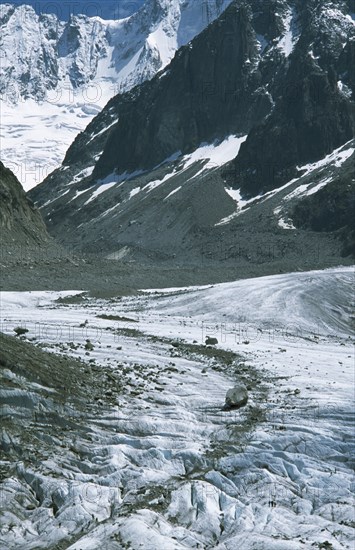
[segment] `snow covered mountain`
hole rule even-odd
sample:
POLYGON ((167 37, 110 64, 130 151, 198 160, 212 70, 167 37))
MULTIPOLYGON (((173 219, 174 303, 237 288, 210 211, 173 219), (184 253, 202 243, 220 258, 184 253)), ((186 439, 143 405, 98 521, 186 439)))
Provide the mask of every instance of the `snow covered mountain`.
POLYGON ((329 2, 281 0, 243 2, 235 0, 222 15, 185 47, 181 48, 168 67, 151 80, 124 94, 118 94, 77 138, 67 152, 62 166, 29 194, 40 208, 53 235, 81 249, 96 249, 113 258, 129 257, 182 258, 189 261, 205 258, 207 248, 211 257, 251 262, 266 247, 287 248, 293 268, 298 268, 300 260, 313 262, 318 255, 304 253, 305 242, 312 243, 312 249, 322 249, 323 260, 333 262, 354 250, 353 203, 351 191, 353 185, 354 63, 355 27, 350 4, 339 0, 329 2), (233 251, 237 242, 247 251, 237 257, 233 251), (331 225, 326 222, 329 217, 339 221, 331 225), (338 196, 348 197, 349 201, 337 201, 338 196), (317 209, 318 223, 312 217, 317 209), (302 202, 295 213, 298 200, 302 202))
POLYGON ((125 19, 112 21, 81 15, 72 15, 68 21, 61 21, 53 14, 37 14, 32 7, 25 5, 0 4, 0 46, 1 52, 0 77, 1 116, 2 120, 1 147, 1 158, 14 171, 27 190, 38 183, 63 160, 65 151, 75 137, 116 93, 126 91, 152 77, 169 63, 178 48, 187 43, 219 15, 231 0, 148 0, 137 12, 125 19))

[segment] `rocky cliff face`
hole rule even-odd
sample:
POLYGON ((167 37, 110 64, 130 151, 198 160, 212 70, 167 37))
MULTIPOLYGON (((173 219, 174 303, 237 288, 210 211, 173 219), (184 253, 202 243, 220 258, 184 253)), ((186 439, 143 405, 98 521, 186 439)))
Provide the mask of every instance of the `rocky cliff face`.
POLYGON ((350 139, 354 128, 354 105, 352 100, 354 64, 351 53, 355 38, 355 27, 344 2, 254 2, 248 3, 234 2, 217 23, 197 38, 192 47, 185 47, 179 52, 165 77, 140 90, 135 97, 124 98, 124 106, 120 110, 120 122, 112 133, 95 168, 94 176, 101 177, 114 170, 119 172, 140 168, 151 168, 177 151, 190 152, 202 142, 224 137, 230 133, 250 134, 232 168, 237 172, 230 184, 240 187, 244 196, 252 196, 266 191, 284 183, 293 176, 297 165, 316 161, 350 139), (267 26, 270 11, 274 18, 267 26))
POLYGON ((348 5, 344 2, 311 2, 294 3, 292 18, 290 22, 291 44, 284 61, 283 74, 273 93, 274 108, 268 117, 253 128, 232 167, 232 176, 237 182, 245 196, 251 196, 265 192, 282 184, 297 174, 296 166, 310 162, 314 162, 352 138, 354 131, 354 61, 355 29, 353 20, 347 9, 348 5))
MULTIPOLYGON (((233 4, 218 21, 199 36, 193 43, 181 49, 165 73, 160 77, 116 101, 119 123, 111 134, 94 170, 94 177, 103 177, 115 170, 120 172, 151 168, 178 151, 185 153, 193 151, 204 141, 209 142, 233 133, 246 134, 257 121, 262 120, 271 108, 271 100, 266 90, 255 93, 258 87, 258 77, 253 70, 258 58, 258 46, 245 5, 233 4)), ((71 158, 69 153, 64 162, 71 158)))
POLYGON ((56 264, 62 260, 67 260, 68 254, 48 234, 40 212, 34 206, 32 202, 26 195, 20 183, 14 174, 0 162, 0 258, 1 278, 6 277, 10 268, 21 269, 30 267, 39 263, 56 264))
POLYGON ((33 281, 35 288, 41 287, 33 270, 46 265, 51 273, 50 279, 54 281, 59 271, 63 277, 68 265, 77 265, 67 248, 64 248, 49 235, 40 212, 26 195, 20 183, 11 170, 0 161, 0 261, 1 285, 8 279, 14 282, 14 288, 19 289, 21 285, 16 287, 16 281, 27 276, 29 281, 33 281))
POLYGON ((67 22, 60 21, 55 15, 49 14, 37 15, 32 7, 24 5, 20 6, 5 4, 1 9, 1 46, 3 51, 0 74, 0 92, 6 101, 16 104, 24 100, 32 98, 38 101, 55 100, 55 95, 52 91, 65 86, 75 89, 90 82, 96 75, 99 61, 108 55, 108 42, 106 34, 107 25, 102 20, 81 16, 74 16, 67 22))
POLYGON ((137 12, 125 19, 113 21, 84 15, 72 15, 68 21, 63 21, 53 14, 37 14, 31 6, 4 4, 0 7, 1 46, 2 52, 0 71, 0 93, 5 100, 15 103, 30 98, 42 101, 55 98, 55 94, 48 92, 65 88, 77 89, 95 82, 101 89, 112 85, 107 99, 119 91, 123 92, 152 77, 170 61, 177 49, 188 42, 219 15, 231 0, 148 0, 137 12))
POLYGON ((8 169, 0 161, 0 232, 1 234, 0 243, 2 251, 9 249, 11 251, 12 247, 40 245, 48 242, 50 238, 46 230, 45 225, 39 212, 34 206, 31 200, 27 198, 19 182, 12 172, 8 169))

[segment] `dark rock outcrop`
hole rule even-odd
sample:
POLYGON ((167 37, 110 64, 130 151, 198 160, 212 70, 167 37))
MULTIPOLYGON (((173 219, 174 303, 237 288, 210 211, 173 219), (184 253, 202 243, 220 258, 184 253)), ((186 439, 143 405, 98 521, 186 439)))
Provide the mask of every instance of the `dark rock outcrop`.
POLYGON ((354 178, 343 178, 330 183, 317 192, 299 201, 294 208, 292 215, 293 222, 296 227, 313 231, 328 232, 338 231, 339 237, 343 243, 342 252, 345 257, 351 255, 355 258, 355 205, 354 178))
POLYGON ((354 89, 354 71, 355 61, 354 52, 355 36, 354 27, 340 10, 345 7, 343 2, 324 3, 324 2, 304 2, 303 10, 300 6, 298 22, 302 30, 294 50, 290 55, 282 80, 282 85, 274 95, 275 108, 267 119, 252 129, 237 158, 233 163, 231 172, 245 196, 251 197, 279 186, 296 175, 296 166, 316 161, 352 138, 354 134, 354 106, 350 90, 354 89), (332 15, 331 7, 337 7, 339 11, 337 15, 332 15))
MULTIPOLYGON (((16 272, 14 278, 15 282, 24 275, 24 270, 32 269, 36 266, 42 265, 54 266, 57 270, 57 265, 63 262, 71 261, 67 250, 57 243, 48 233, 40 212, 26 195, 20 183, 14 174, 0 162, 0 267, 1 285, 13 268, 16 272)), ((32 272, 28 271, 29 279, 32 272)))
POLYGON ((47 242, 50 238, 47 232, 40 213, 34 206, 32 202, 26 195, 20 183, 14 174, 0 161, 0 227, 1 237, 0 241, 1 247, 16 245, 39 244, 47 242))
MULTIPOLYGON (((114 171, 120 173, 152 168, 176 152, 188 153, 194 150, 202 141, 211 141, 233 133, 247 133, 253 125, 270 112, 271 102, 267 92, 261 90, 257 93, 260 77, 254 70, 258 55, 258 51, 250 11, 246 5, 233 3, 217 21, 211 25, 190 44, 180 49, 168 69, 154 79, 111 101, 108 107, 116 110, 119 121, 109 136, 102 154, 96 164, 93 175, 95 179, 102 178, 114 171)), ((67 153, 64 164, 72 163, 80 152, 80 139, 67 153)))

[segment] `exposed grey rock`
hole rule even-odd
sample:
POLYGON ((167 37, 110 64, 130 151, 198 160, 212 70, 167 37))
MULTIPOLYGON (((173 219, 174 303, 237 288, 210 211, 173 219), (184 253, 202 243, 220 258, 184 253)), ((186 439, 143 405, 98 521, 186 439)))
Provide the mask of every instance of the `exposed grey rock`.
POLYGON ((38 243, 50 240, 43 221, 39 212, 34 206, 32 202, 26 195, 20 183, 14 174, 0 161, 0 226, 2 246, 5 244, 5 240, 11 240, 13 244, 25 244, 30 241, 38 243))
POLYGON ((89 351, 92 351, 94 349, 94 345, 92 344, 90 340, 86 340, 85 349, 89 351))
POLYGON ((63 249, 55 244, 53 240, 48 234, 40 212, 26 195, 20 183, 14 174, 0 161, 0 257, 2 266, 19 263, 27 265, 31 262, 46 261, 50 258, 55 259, 66 257, 63 249))
POLYGON ((208 345, 217 345, 218 343, 218 339, 216 338, 207 336, 205 340, 205 344, 208 345))
POLYGON ((23 327, 16 327, 14 330, 14 331, 18 337, 19 336, 26 334, 28 331, 29 333, 28 329, 27 329, 23 327))
POLYGON ((248 400, 248 391, 246 387, 242 384, 238 384, 232 388, 227 391, 224 408, 227 410, 230 409, 237 409, 242 407, 246 405, 248 400))

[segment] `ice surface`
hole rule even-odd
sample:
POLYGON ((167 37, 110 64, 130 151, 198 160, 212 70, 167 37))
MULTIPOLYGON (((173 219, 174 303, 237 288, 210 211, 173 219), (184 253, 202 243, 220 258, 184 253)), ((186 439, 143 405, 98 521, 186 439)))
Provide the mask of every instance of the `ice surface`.
POLYGON ((81 457, 60 445, 40 466, 19 464, 13 476, 4 482, 1 540, 5 548, 45 548, 62 542, 68 533, 77 540, 69 548, 122 548, 130 541, 132 549, 189 548, 297 549, 329 544, 336 549, 352 547, 354 477, 351 460, 354 450, 353 427, 353 342, 352 313, 354 268, 335 268, 323 271, 286 274, 195 288, 158 290, 110 301, 85 297, 77 303, 56 303, 55 298, 76 293, 3 292, 1 296, 1 330, 8 333, 19 324, 30 329, 28 334, 54 353, 69 354, 111 368, 113 374, 127 371, 134 389, 142 388, 139 395, 120 395, 118 406, 86 419, 93 440, 83 442, 79 433, 74 444, 81 457), (246 408, 231 414, 222 410, 225 394, 237 378, 245 375, 250 385, 250 403, 246 408), (235 350, 242 360, 223 369, 218 361, 191 349, 203 349, 206 334, 220 340, 216 350, 235 350), (21 518, 12 513, 15 495, 26 494, 30 487, 40 487, 46 498, 31 511, 22 509, 21 518), (54 496, 59 510, 52 516, 45 505, 54 496), (95 347, 86 357, 83 346, 88 338, 95 347), (71 341, 79 346, 75 350, 65 344, 71 341), (111 320, 99 318, 103 313, 113 316, 111 320), (250 414, 256 415, 252 424, 250 414))
MULTIPOLYGON (((68 146, 75 138, 78 132, 84 130, 95 114, 85 112, 83 99, 80 103, 79 99, 71 104, 68 98, 68 104, 47 102, 42 104, 30 99, 15 106, 10 105, 5 102, 1 101, 1 159, 7 167, 11 169, 23 185, 24 189, 28 190, 42 181, 47 175, 61 164, 68 146)), ((99 112, 101 107, 96 107, 95 112, 99 112)))

